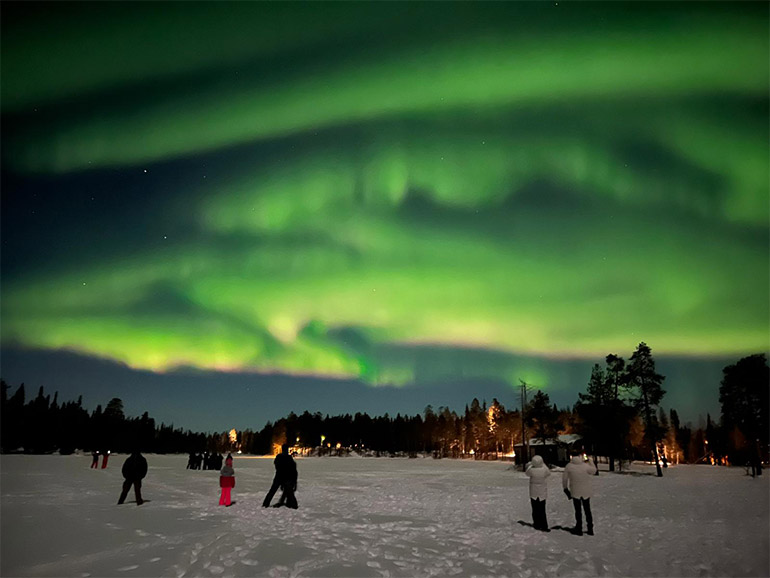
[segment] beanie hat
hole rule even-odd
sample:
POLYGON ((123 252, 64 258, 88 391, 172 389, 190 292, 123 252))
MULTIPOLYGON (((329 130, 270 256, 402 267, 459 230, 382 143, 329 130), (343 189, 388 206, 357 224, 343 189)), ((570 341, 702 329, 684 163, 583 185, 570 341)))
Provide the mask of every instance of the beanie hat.
POLYGON ((225 464, 229 466, 232 466, 233 461, 231 457, 229 457, 225 460, 225 464))

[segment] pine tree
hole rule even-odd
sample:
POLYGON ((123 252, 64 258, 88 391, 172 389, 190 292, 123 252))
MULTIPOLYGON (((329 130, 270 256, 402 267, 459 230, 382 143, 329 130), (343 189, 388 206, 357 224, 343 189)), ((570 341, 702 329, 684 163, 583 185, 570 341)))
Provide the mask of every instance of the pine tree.
POLYGON ((770 441, 769 395, 770 391, 770 371, 764 353, 743 358, 733 365, 723 368, 723 377, 720 387, 720 398, 723 427, 728 432, 736 427, 742 434, 746 441, 744 448, 735 448, 740 456, 749 461, 761 474, 761 468, 756 468, 762 459, 763 450, 770 441))
POLYGON ((645 430, 645 437, 652 452, 656 467, 658 477, 662 477, 662 472, 656 444, 661 438, 660 426, 658 422, 655 410, 666 392, 662 387, 662 383, 665 377, 655 371, 655 363, 651 353, 651 349, 642 341, 631 357, 627 370, 628 383, 637 390, 637 406, 641 413, 645 430))
POLYGON ((612 395, 608 420, 608 436, 606 445, 609 456, 609 471, 615 471, 615 461, 617 457, 622 462, 624 442, 628 436, 633 410, 627 406, 623 399, 624 393, 628 385, 625 367, 625 361, 621 356, 610 354, 605 358, 606 368, 605 376, 612 395))
POLYGON ((544 445, 548 440, 556 437, 559 429, 558 412, 551 404, 548 394, 538 390, 528 407, 526 415, 527 424, 534 429, 535 439, 540 439, 544 445))
POLYGON ((597 454, 610 456, 611 452, 610 442, 612 435, 613 401, 613 391, 611 383, 606 377, 605 373, 599 365, 594 364, 586 393, 578 393, 579 400, 575 407, 582 421, 581 431, 584 443, 590 447, 595 459, 597 454))

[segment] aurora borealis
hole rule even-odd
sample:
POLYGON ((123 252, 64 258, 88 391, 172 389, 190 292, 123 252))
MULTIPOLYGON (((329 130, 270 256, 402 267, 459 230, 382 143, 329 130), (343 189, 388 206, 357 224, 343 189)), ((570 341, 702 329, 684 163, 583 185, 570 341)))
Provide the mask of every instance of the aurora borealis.
MULTIPOLYGON (((192 395, 208 387, 226 390, 236 377, 263 399, 276 378, 321 390, 334 380, 353 380, 359 394, 396 387, 401 410, 420 411, 425 404, 454 405, 478 395, 473 381, 516 385, 521 377, 571 403, 588 380, 591 365, 612 352, 627 356, 643 339, 670 369, 666 387, 683 413, 713 410, 720 367, 750 353, 770 351, 769 75, 768 6, 762 3, 537 3, 2 3, 2 338, 5 379, 32 380, 60 352, 70 364, 125 363, 127 388, 188 374, 192 395)), ((253 409, 262 420, 307 408, 285 405, 253 409)), ((142 395, 163 398, 160 385, 142 395)))

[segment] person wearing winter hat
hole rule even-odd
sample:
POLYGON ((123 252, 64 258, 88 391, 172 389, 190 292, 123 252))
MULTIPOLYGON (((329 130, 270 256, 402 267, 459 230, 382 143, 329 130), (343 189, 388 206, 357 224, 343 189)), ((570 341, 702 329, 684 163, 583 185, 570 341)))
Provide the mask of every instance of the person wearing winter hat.
POLYGON ((565 494, 573 503, 575 514, 576 524, 571 533, 582 536, 582 523, 581 506, 586 513, 587 535, 593 535, 593 521, 590 503, 590 499, 592 495, 592 481, 597 469, 594 465, 584 462, 581 450, 576 450, 563 472, 563 486, 565 494))
POLYGON ((550 532, 547 521, 546 510, 547 487, 546 480, 550 475, 550 471, 548 467, 544 462, 541 456, 535 455, 526 469, 526 474, 529 478, 529 492, 531 504, 534 528, 546 532, 550 532))
POLYGON ((225 465, 220 472, 220 481, 221 493, 219 505, 230 506, 231 504, 231 491, 235 484, 234 470, 232 466, 233 460, 229 456, 225 461, 225 465))

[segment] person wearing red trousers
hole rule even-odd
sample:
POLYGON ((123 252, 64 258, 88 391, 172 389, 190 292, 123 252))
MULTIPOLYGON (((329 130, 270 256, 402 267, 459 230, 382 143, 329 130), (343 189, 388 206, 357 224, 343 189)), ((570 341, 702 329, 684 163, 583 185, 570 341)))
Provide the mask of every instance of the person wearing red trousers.
POLYGON ((104 469, 107 467, 108 460, 110 452, 109 450, 107 451, 102 452, 103 459, 101 468, 104 469))
POLYGON ((233 460, 229 457, 225 460, 225 464, 220 473, 220 480, 221 494, 219 502, 219 505, 230 506, 231 504, 231 491, 235 484, 234 470, 232 466, 233 460))
POLYGON ((95 449, 92 453, 92 462, 90 467, 93 469, 97 469, 98 467, 99 458, 99 454, 95 449))

